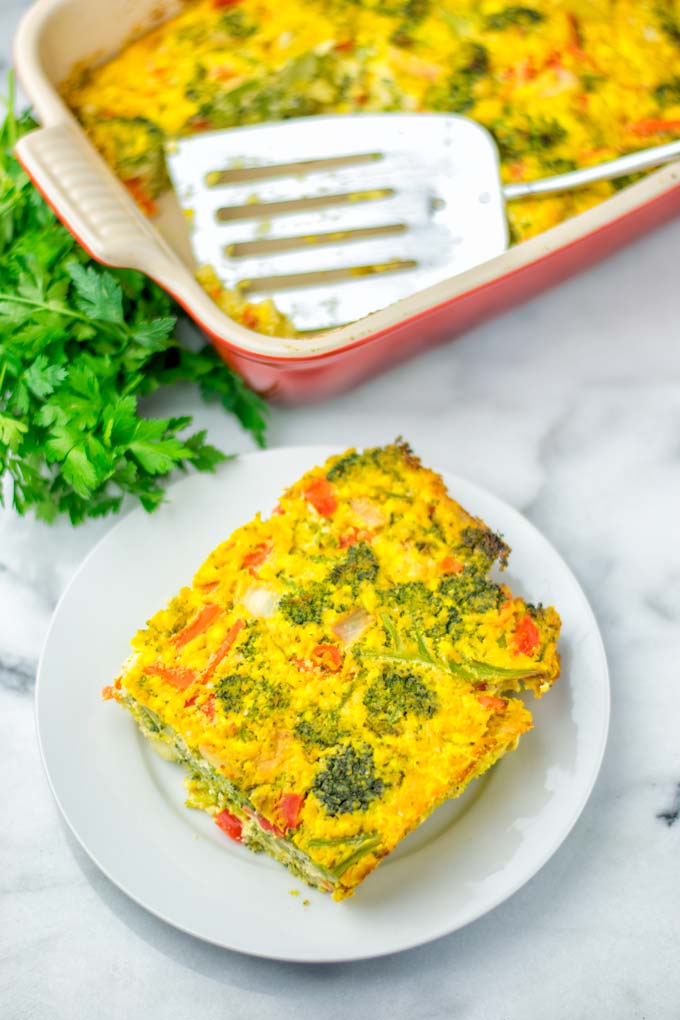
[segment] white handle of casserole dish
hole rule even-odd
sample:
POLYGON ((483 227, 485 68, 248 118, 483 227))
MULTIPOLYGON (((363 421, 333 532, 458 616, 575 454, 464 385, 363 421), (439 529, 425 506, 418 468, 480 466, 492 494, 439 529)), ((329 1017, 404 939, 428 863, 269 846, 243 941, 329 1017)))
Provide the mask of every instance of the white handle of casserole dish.
POLYGON ((104 161, 74 125, 66 122, 54 126, 37 129, 20 139, 15 148, 17 158, 41 194, 74 236, 94 258, 110 266, 138 269, 161 283, 169 284, 177 269, 177 260, 138 208, 129 194, 104 161))

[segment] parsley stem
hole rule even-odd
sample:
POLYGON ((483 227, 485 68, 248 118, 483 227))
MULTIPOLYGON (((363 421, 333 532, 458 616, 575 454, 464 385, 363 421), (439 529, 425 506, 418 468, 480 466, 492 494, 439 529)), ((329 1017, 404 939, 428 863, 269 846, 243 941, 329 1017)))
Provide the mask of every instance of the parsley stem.
MULTIPOLYGON (((5 300, 12 303, 34 308, 38 311, 48 311, 68 318, 77 320, 86 324, 92 326, 92 318, 71 308, 53 303, 38 301, 7 292, 0 292, 0 301, 5 300)), ((126 331, 123 325, 103 322, 98 320, 97 325, 98 329, 108 328, 111 332, 125 335, 126 331)))

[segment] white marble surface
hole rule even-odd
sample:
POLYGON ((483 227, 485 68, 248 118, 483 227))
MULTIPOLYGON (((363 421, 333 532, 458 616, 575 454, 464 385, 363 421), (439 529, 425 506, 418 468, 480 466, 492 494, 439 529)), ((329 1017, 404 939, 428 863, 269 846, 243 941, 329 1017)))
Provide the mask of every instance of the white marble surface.
MULTIPOLYGON (((597 613, 607 647, 613 683, 612 729, 604 766, 590 803, 569 839, 539 875, 506 904, 461 932, 400 956, 351 965, 303 967, 256 960, 218 950, 175 931, 138 908, 103 877, 70 837, 47 788, 35 741, 32 691, 37 658, 55 603, 79 562, 110 524, 47 527, 5 511, 0 517, 0 749, 3 813, 0 828, 0 1016, 5 1020, 89 1020, 94 1016, 123 1018, 283 1020, 303 1016, 446 1020, 593 1020, 675 1020, 680 1014, 680 820, 680 758, 678 696, 680 593, 680 221, 676 221, 584 275, 454 342, 322 406, 273 411, 270 439, 272 446, 303 442, 374 443, 404 434, 426 461, 468 476, 520 507, 552 540, 578 575, 597 613)), ((204 408, 185 390, 156 403, 167 413, 192 413, 226 449, 246 450, 251 444, 221 411, 204 408)), ((0 39, 7 44, 22 5, 0 0, 0 39)))

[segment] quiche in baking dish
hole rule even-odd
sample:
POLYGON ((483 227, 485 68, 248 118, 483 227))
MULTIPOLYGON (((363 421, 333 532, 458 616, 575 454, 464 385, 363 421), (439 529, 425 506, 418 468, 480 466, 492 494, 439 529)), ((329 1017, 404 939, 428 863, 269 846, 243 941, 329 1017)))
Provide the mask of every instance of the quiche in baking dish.
POLYGON ((509 551, 503 540, 449 497, 440 476, 424 468, 404 443, 336 456, 289 487, 268 519, 258 516, 232 534, 199 568, 190 587, 183 588, 133 639, 133 652, 114 684, 103 691, 130 711, 144 734, 185 767, 189 806, 207 811, 228 837, 254 850, 265 851, 311 885, 344 899, 414 827, 443 802, 457 795, 515 745, 532 723, 531 714, 517 695, 524 688, 541 697, 557 679, 559 618, 555 609, 528 604, 488 576, 493 565, 505 566, 509 551))
MULTIPOLYGON (((190 0, 177 16, 133 42, 108 63, 75 72, 63 86, 63 95, 89 136, 148 213, 168 183, 163 154, 163 140, 207 130, 315 114, 366 111, 432 111, 462 113, 489 128, 498 144, 504 181, 529 180, 604 161, 615 156, 680 136, 680 3, 676 0, 530 0, 516 5, 503 0, 284 0, 190 0)), ((626 180, 598 184, 566 194, 528 198, 511 203, 507 209, 513 241, 526 239, 589 207, 626 185, 626 180)), ((253 330, 276 335, 292 335, 294 329, 269 301, 255 302, 223 287, 208 266, 198 278, 225 312, 253 330)))

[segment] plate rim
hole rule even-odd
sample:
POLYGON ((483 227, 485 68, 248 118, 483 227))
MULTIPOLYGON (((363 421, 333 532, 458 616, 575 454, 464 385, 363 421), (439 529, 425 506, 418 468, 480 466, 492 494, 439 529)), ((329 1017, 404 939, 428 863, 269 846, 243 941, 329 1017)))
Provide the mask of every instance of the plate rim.
MULTIPOLYGON (((40 711, 42 683, 50 640, 58 622, 61 607, 91 560, 97 553, 132 516, 146 513, 140 505, 130 508, 99 538, 77 566, 55 605, 39 656, 34 697, 34 719, 40 758, 50 790, 64 822, 82 850, 112 884, 138 906, 171 927, 207 944, 255 958, 298 964, 327 964, 383 958, 425 945, 460 930, 483 917, 511 898, 539 872, 567 839, 587 805, 601 770, 608 739, 611 719, 611 680, 604 641, 593 609, 581 584, 555 545, 523 513, 497 493, 444 467, 435 466, 430 468, 443 476, 449 491, 451 483, 461 482, 474 495, 492 499, 503 505, 504 512, 530 531, 532 537, 548 544, 560 567, 569 578, 592 626, 593 658, 597 655, 602 721, 597 749, 593 744, 590 773, 570 814, 563 824, 555 827, 554 833, 537 859, 508 885, 481 905, 475 905, 458 917, 453 927, 446 924, 434 927, 429 934, 405 939, 399 946, 339 955, 293 955, 247 948, 204 934, 192 927, 174 920, 163 910, 144 901, 143 896, 131 891, 126 880, 118 879, 81 837, 68 815, 53 781, 43 743, 40 711)), ((255 460, 283 453, 304 456, 314 451, 315 458, 325 458, 343 452, 347 447, 330 444, 298 444, 293 446, 281 446, 238 454, 236 460, 255 460)), ((175 480, 166 489, 166 503, 171 502, 174 490, 204 476, 193 472, 186 477, 175 480)))

